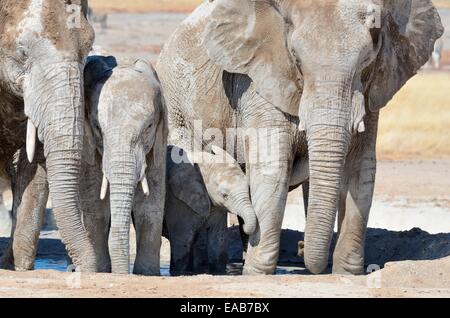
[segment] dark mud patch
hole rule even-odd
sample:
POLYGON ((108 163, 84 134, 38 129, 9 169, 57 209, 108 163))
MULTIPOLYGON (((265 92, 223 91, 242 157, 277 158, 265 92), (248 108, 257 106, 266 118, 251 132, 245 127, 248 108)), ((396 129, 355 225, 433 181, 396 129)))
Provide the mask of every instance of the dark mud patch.
MULTIPOLYGON (((365 255, 366 253, 366 266, 373 265, 377 265, 382 268, 388 262, 411 260, 415 261, 422 260, 435 260, 450 256, 450 233, 434 234, 430 234, 417 228, 407 231, 399 232, 380 229, 374 229, 370 228, 367 233, 365 255)), ((298 242, 304 240, 304 233, 290 230, 283 230, 281 237, 281 247, 280 251, 279 264, 283 266, 297 265, 301 267, 304 266, 304 258, 297 256, 298 248, 298 242)), ((240 240, 238 228, 230 228, 230 242, 229 255, 231 263, 237 263, 242 262, 242 245, 240 240)), ((334 248, 336 241, 336 235, 334 235, 332 246, 334 248)), ((299 268, 299 273, 304 272, 299 268)))

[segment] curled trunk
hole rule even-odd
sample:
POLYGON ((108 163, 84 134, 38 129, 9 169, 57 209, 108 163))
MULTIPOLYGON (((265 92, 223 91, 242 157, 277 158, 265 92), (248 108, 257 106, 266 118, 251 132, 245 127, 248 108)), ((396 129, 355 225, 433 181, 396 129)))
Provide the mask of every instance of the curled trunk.
POLYGON ((234 213, 242 219, 244 223, 242 227, 244 232, 248 235, 252 235, 256 231, 257 223, 257 218, 256 213, 248 197, 248 194, 244 194, 241 198, 239 198, 234 206, 235 208, 230 211, 234 213))

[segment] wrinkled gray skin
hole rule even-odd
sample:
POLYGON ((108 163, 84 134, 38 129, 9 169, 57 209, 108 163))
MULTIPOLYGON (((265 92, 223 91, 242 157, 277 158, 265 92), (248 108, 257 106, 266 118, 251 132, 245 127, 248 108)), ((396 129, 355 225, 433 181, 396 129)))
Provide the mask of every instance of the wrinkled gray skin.
MULTIPOLYGON (((47 162, 47 169, 50 195, 53 202, 56 219, 62 238, 78 270, 87 271, 95 271, 96 267, 94 250, 81 220, 80 198, 78 193, 81 170, 81 158, 83 149, 84 119, 83 92, 83 70, 86 57, 93 43, 94 33, 86 18, 87 1, 72 1, 76 14, 67 9, 67 1, 59 0, 26 0, 22 1, 2 0, 0 4, 0 168, 0 174, 5 176, 16 152, 27 141, 28 157, 32 162, 38 138, 44 145, 44 152, 47 162), (68 24, 75 15, 79 23, 78 27, 69 29, 68 24)), ((28 253, 26 244, 17 246, 24 253, 28 253)))
MULTIPOLYGON (((80 194, 84 223, 95 249, 97 272, 129 273, 129 231, 132 211, 137 235, 137 255, 133 273, 145 275, 160 275, 159 263, 165 192, 165 159, 167 134, 166 113, 157 76, 150 64, 142 60, 119 63, 112 57, 93 56, 88 59, 85 71, 86 115, 80 194), (146 197, 138 184, 146 175, 151 191, 146 197), (103 176, 110 181, 110 192, 102 191, 103 176), (102 192, 105 200, 100 200, 102 192)), ((20 195, 14 194, 14 210, 16 229, 13 233, 13 245, 9 248, 8 261, 17 270, 33 270, 39 234, 47 201, 45 161, 39 150, 36 162, 30 165, 26 159, 25 149, 21 149, 18 154, 15 167, 14 188, 20 195), (16 249, 19 244, 27 246, 28 253, 23 254, 22 249, 16 249)))
MULTIPOLYGON (((237 157, 246 159, 246 172, 249 179, 252 202, 258 217, 259 229, 250 239, 244 274, 272 274, 275 270, 279 252, 280 233, 290 180, 299 159, 309 156, 310 190, 305 240, 305 264, 312 273, 322 273, 327 267, 332 234, 338 208, 340 215, 340 233, 333 260, 333 272, 359 274, 363 272, 365 234, 373 195, 376 166, 376 142, 379 112, 402 86, 424 65, 431 55, 435 40, 444 33, 439 16, 430 0, 344 0, 319 1, 301 0, 216 0, 204 2, 176 31, 165 46, 157 65, 169 110, 170 142, 189 148, 195 120, 203 120, 203 128, 217 128, 225 136, 227 127, 275 128, 268 146, 280 145, 277 157, 263 162, 250 162, 247 155, 254 143, 228 150, 237 157)), ((204 139, 203 146, 208 149, 210 141, 204 139)), ((263 154, 266 147, 259 147, 257 151, 263 154)))
MULTIPOLYGON (((137 236, 137 253, 134 268, 134 274, 160 275, 160 252, 165 196, 167 131, 167 122, 165 105, 158 77, 149 63, 139 60, 130 67, 117 67, 104 85, 95 84, 89 87, 88 75, 97 74, 95 69, 91 72, 88 65, 85 73, 88 87, 86 91, 87 104, 90 109, 89 118, 94 133, 97 149, 102 155, 102 167, 104 175, 104 191, 108 183, 110 200, 111 216, 109 247, 113 273, 128 273, 130 260, 129 251, 129 235, 132 213, 137 236)), ((104 71, 109 72, 107 66, 104 71)))
MULTIPOLYGON (((204 153, 204 158, 213 162, 220 160, 221 163, 202 163, 197 166, 190 163, 177 164, 169 159, 167 165, 168 186, 164 221, 165 227, 165 233, 171 243, 171 264, 170 269, 172 275, 183 275, 203 272, 195 264, 202 263, 201 256, 194 253, 195 245, 202 231, 206 231, 207 245, 208 272, 212 274, 225 274, 228 259, 227 224, 227 212, 234 213, 243 219, 243 229, 246 234, 251 234, 255 231, 257 224, 256 214, 253 208, 249 195, 249 188, 246 177, 235 160, 221 149, 214 147, 215 155, 204 153)), ((180 153, 180 148, 170 146, 168 150, 168 158, 172 158, 174 153, 180 153)))

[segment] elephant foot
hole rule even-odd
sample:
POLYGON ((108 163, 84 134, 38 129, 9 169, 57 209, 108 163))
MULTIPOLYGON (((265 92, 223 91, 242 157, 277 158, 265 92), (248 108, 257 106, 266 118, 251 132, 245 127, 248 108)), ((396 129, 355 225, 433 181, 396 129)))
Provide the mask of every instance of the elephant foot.
POLYGON ((94 273, 98 272, 98 267, 96 262, 94 261, 85 261, 80 264, 73 264, 72 267, 74 267, 76 271, 77 272, 94 273))
POLYGON ((275 273, 275 271, 268 272, 262 271, 252 268, 244 267, 242 274, 244 276, 255 276, 270 275, 274 275, 275 273))
POLYGON ((134 276, 135 275, 142 276, 161 276, 160 269, 158 268, 157 270, 153 269, 143 268, 135 267, 133 271, 134 276))
POLYGON ((5 270, 7 270, 14 271, 15 269, 14 263, 11 258, 10 258, 6 255, 4 255, 0 260, 0 269, 5 270))
POLYGON ((108 263, 99 263, 98 270, 99 273, 111 273, 112 271, 112 267, 110 262, 106 262, 108 263))
POLYGON ((243 270, 242 275, 248 276, 265 275, 274 275, 276 270, 276 264, 275 267, 271 266, 258 266, 258 267, 250 265, 249 260, 247 260, 244 266, 243 270))
POLYGON ((34 258, 28 259, 28 258, 26 259, 16 259, 14 263, 15 271, 22 272, 30 271, 34 270, 34 258))
POLYGON ((333 266, 333 268, 332 273, 335 275, 363 275, 364 273, 364 269, 363 267, 345 268, 338 266, 333 266))
POLYGON ((304 257, 305 251, 305 245, 304 241, 299 241, 298 244, 298 256, 300 257, 304 257))

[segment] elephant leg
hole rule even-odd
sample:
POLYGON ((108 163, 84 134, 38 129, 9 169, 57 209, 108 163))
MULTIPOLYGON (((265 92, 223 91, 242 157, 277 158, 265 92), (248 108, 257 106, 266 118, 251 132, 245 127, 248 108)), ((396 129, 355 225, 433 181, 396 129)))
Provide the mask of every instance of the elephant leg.
POLYGON ((190 261, 189 270, 195 274, 201 274, 208 273, 208 233, 206 228, 203 228, 198 234, 195 240, 190 261))
MULTIPOLYGON (((164 202, 165 194, 164 190, 154 187, 147 198, 140 188, 136 193, 136 202, 133 210, 136 234, 137 253, 134 268, 134 274, 141 275, 156 276, 160 276, 160 253, 162 241, 162 237, 164 210, 164 202)), ((158 184, 152 179, 147 176, 150 184, 158 184)))
POLYGON ((185 235, 187 234, 174 237, 170 240, 171 252, 170 268, 170 272, 172 276, 188 275, 193 275, 191 266, 194 241, 194 235, 185 235))
MULTIPOLYGON (((256 232, 250 238, 243 274, 249 275, 256 274, 273 274, 276 270, 279 254, 281 230, 287 199, 289 187, 290 175, 293 163, 292 152, 291 146, 285 142, 290 140, 288 131, 281 132, 281 129, 278 129, 277 135, 270 137, 277 141, 276 158, 265 158, 261 151, 263 148, 260 144, 258 148, 259 156, 257 161, 250 160, 247 171, 250 175, 250 191, 253 205, 257 215, 259 226, 256 232)), ((247 159, 252 158, 247 155, 247 159)))
POLYGON ((162 235, 162 213, 159 211, 152 211, 150 207, 143 204, 138 204, 136 208, 133 212, 134 214, 136 234, 137 253, 133 273, 139 275, 156 276, 160 276, 160 252, 162 241, 161 239, 162 235))
POLYGON ((12 239, 5 257, 5 263, 11 265, 12 269, 19 271, 33 270, 38 246, 40 232, 44 219, 49 193, 47 177, 43 162, 44 162, 42 154, 37 158, 35 162, 30 164, 24 150, 20 150, 18 154, 17 161, 12 169, 13 171, 12 181, 13 197, 13 224, 12 239))
POLYGON ((248 249, 249 241, 249 235, 246 234, 243 228, 244 222, 242 218, 238 216, 239 226, 240 236, 243 248, 243 252, 242 257, 243 263, 245 266, 245 261, 248 249))
POLYGON ((97 268, 97 272, 107 273, 111 272, 111 262, 108 243, 110 222, 110 199, 108 194, 104 201, 100 199, 100 193, 102 178, 101 168, 98 166, 89 166, 84 163, 83 170, 83 176, 81 182, 80 195, 82 203, 83 213, 83 221, 90 240, 94 248, 95 252, 97 268))
POLYGON ((345 172, 344 187, 345 190, 341 196, 339 221, 340 225, 338 240, 336 246, 333 257, 333 273, 342 274, 362 274, 364 271, 364 256, 365 238, 367 229, 367 225, 373 197, 375 183, 376 167, 376 138, 378 122, 378 114, 368 115, 366 126, 368 129, 365 134, 357 136, 347 160, 345 172))
POLYGON ((192 275, 192 264, 194 245, 196 238, 204 227, 205 221, 186 205, 175 197, 174 197, 169 190, 165 212, 164 222, 166 235, 170 243, 171 254, 170 263, 170 274, 173 276, 188 275, 192 275))
POLYGON ((221 209, 213 208, 211 215, 208 221, 208 256, 209 270, 210 274, 217 275, 225 275, 227 267, 228 261, 228 243, 227 220, 227 212, 221 209))

